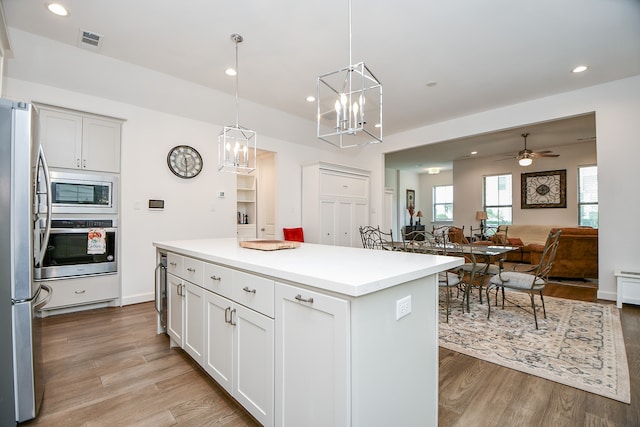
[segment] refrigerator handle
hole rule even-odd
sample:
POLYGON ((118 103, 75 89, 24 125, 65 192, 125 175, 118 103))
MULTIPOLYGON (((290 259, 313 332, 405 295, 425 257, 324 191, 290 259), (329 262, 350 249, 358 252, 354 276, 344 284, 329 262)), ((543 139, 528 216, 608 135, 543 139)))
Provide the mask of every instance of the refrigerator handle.
MULTIPOLYGON (((44 174, 46 190, 47 209, 46 216, 46 224, 44 234, 40 248, 40 252, 36 258, 35 263, 35 267, 41 266, 43 260, 47 249, 50 235, 51 225, 52 207, 51 186, 49 170, 42 145, 40 145, 38 151, 38 159, 36 165, 36 177, 38 177, 38 164, 42 163, 42 169, 44 174)), ((38 182, 36 182, 36 189, 38 185, 38 182)))
POLYGON ((47 291, 47 295, 42 301, 38 301, 34 308, 34 311, 38 311, 47 304, 50 300, 52 296, 53 292, 52 288, 50 286, 43 284, 41 284, 39 289, 38 294, 40 293, 41 289, 43 289, 47 291))

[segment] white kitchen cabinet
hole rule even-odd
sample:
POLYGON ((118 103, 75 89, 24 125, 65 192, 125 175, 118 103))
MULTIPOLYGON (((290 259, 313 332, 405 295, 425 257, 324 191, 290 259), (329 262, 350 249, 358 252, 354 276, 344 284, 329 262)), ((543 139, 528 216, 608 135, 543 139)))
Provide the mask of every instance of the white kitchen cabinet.
POLYGON ((348 301, 297 287, 276 283, 275 288, 276 320, 275 346, 276 350, 276 375, 275 424, 283 427, 306 426, 350 426, 350 336, 349 317, 350 307, 348 301))
POLYGON ((378 251, 308 243, 295 250, 277 251, 258 251, 238 248, 236 238, 157 242, 153 246, 165 251, 178 269, 182 253, 183 265, 189 265, 187 257, 204 262, 205 314, 205 369, 263 424, 289 427, 306 426, 438 426, 438 273, 461 265, 461 258, 378 251), (398 315, 398 305, 409 299, 410 312, 398 315), (389 395, 394 397, 390 410, 389 395))
POLYGON ((367 217, 368 203, 361 201, 349 201, 321 200, 320 213, 320 244, 345 246, 362 247, 359 231, 359 226, 364 225, 360 219, 367 217))
POLYGON ((359 226, 369 225, 369 171, 321 162, 317 162, 303 166, 302 224, 305 234, 305 241, 330 245, 361 247, 361 240, 359 234, 359 226))
POLYGON ((37 106, 38 140, 43 147, 50 167, 119 173, 120 169, 121 130, 122 120, 94 115, 71 110, 59 109, 47 106, 37 106))
POLYGON ((201 287, 187 281, 184 281, 184 333, 184 337, 183 348, 195 361, 202 365, 204 361, 205 337, 205 324, 204 320, 205 300, 205 290, 201 287))
POLYGON ((250 413, 264 426, 273 426, 274 350, 273 319, 254 311, 212 292, 205 292, 206 318, 206 353, 204 369, 250 413))
POLYGON ((120 295, 119 276, 116 274, 107 274, 103 275, 98 275, 67 279, 57 279, 44 282, 53 289, 51 298, 43 310, 45 315, 64 309, 89 304, 93 304, 106 303, 110 305, 116 305, 120 295))
POLYGON ((171 339, 169 344, 172 346, 183 347, 184 325, 184 297, 183 282, 181 278, 170 273, 167 276, 167 293, 168 301, 167 303, 168 309, 167 333, 171 339))

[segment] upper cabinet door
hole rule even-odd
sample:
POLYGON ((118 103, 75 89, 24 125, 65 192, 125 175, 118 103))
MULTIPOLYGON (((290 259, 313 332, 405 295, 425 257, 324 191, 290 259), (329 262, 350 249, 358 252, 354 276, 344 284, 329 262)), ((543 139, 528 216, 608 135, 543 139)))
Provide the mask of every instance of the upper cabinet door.
POLYGON ((116 173, 120 171, 120 153, 121 125, 119 122, 89 117, 83 118, 83 128, 82 133, 83 137, 82 152, 83 160, 82 169, 100 171, 112 172, 116 173))
POLYGON ((80 169, 82 165, 82 115, 74 114, 58 111, 41 109, 38 118, 39 140, 45 152, 49 166, 74 169, 80 169))
POLYGON ((92 171, 120 173, 121 120, 105 118, 79 112, 67 111, 55 109, 39 108, 37 117, 40 143, 43 147, 50 167, 92 171))

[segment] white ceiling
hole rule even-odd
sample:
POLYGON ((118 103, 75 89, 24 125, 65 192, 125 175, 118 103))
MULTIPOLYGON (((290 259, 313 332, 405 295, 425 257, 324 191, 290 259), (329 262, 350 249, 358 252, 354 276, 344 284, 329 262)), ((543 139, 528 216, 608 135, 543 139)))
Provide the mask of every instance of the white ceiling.
MULTIPOLYGON (((383 83, 384 136, 468 114, 640 74, 640 0, 539 0, 535 1, 501 0, 480 1, 468 0, 353 0, 353 63, 363 61, 383 83), (570 70, 581 63, 590 67, 586 73, 574 74, 570 70)), ((314 121, 316 106, 305 101, 308 95, 315 94, 317 76, 349 65, 347 0, 306 1, 302 0, 59 0, 71 11, 68 17, 57 17, 47 11, 44 0, 2 0, 6 25, 78 47, 80 28, 103 35, 99 53, 232 94, 235 89, 233 81, 223 71, 234 63, 235 53, 230 34, 239 32, 246 40, 240 46, 240 97, 314 121)))

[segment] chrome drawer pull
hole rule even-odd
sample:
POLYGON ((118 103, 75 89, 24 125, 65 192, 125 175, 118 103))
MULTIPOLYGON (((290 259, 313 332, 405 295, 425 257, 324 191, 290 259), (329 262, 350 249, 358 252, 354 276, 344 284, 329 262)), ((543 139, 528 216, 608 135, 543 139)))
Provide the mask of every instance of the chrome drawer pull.
POLYGON ((192 273, 196 271, 194 268, 187 268, 187 271, 192 272, 192 273))
POLYGON ((232 307, 228 307, 226 308, 225 309, 225 323, 230 323, 229 316, 231 308, 232 307))
POLYGON ((248 286, 245 286, 243 289, 244 291, 248 293, 252 293, 254 294, 256 293, 256 289, 249 289, 248 286))
POLYGON ((313 297, 308 297, 310 298, 305 299, 299 294, 295 296, 295 299, 301 302, 312 303, 314 302, 313 297))
POLYGON ((219 277, 214 275, 213 274, 210 278, 215 281, 221 281, 221 277, 219 277))
POLYGON ((77 290, 76 289, 75 294, 83 294, 87 291, 85 290, 77 291, 79 290, 77 290))

